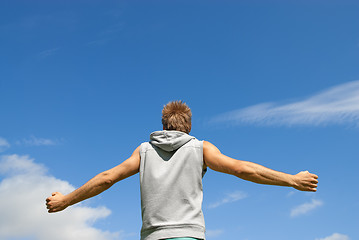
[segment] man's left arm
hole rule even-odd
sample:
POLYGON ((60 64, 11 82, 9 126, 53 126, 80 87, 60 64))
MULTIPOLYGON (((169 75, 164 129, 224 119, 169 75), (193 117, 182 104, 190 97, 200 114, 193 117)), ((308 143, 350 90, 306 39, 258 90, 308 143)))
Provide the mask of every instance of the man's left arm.
POLYGON ((133 153, 130 158, 129 158, 119 165, 113 168, 103 172, 97 175, 90 180, 81 187, 66 195, 56 192, 52 193, 52 196, 47 198, 46 201, 47 208, 49 213, 57 212, 63 210, 69 206, 77 203, 97 195, 110 188, 114 184, 119 181, 131 176, 139 172, 140 162, 140 147, 137 147, 133 153))
POLYGON ((205 164, 213 170, 229 174, 236 176, 242 179, 250 181, 261 184, 273 185, 282 186, 289 186, 301 191, 310 191, 315 192, 317 189, 318 180, 318 176, 307 171, 302 171, 295 175, 285 173, 273 170, 252 162, 245 161, 234 159, 225 155, 221 153, 217 147, 210 143, 204 140, 203 145, 203 152, 204 160, 205 164))

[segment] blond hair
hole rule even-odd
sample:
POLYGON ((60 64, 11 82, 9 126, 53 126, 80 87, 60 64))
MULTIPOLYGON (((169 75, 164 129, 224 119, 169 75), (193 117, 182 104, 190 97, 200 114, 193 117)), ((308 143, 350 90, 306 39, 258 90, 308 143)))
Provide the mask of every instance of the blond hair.
POLYGON ((172 130, 181 131, 187 133, 191 132, 191 119, 192 115, 191 110, 187 105, 187 104, 180 100, 181 101, 172 101, 168 103, 163 107, 162 114, 162 123, 165 130, 172 130))

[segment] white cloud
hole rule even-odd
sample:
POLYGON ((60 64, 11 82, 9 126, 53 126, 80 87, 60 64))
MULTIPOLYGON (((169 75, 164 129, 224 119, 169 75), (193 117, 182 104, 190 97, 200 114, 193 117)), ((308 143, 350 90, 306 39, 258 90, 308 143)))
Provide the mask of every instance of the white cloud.
POLYGON ((218 229, 216 230, 206 230, 206 237, 209 238, 214 238, 219 236, 222 235, 223 231, 223 230, 218 229))
POLYGON ((86 207, 81 204, 70 207, 63 212, 48 214, 45 204, 45 200, 52 192, 57 191, 65 193, 73 191, 74 187, 67 182, 48 175, 45 167, 35 162, 27 156, 11 155, 4 155, 0 157, 0 173, 3 177, 0 183, 0 239, 16 239, 21 238, 43 240, 51 239, 54 240, 76 240, 80 239, 95 240, 110 240, 121 239, 121 232, 110 232, 99 229, 93 227, 94 222, 99 219, 105 218, 112 212, 105 207, 86 207))
POLYGON ((117 22, 117 23, 110 25, 103 31, 99 34, 102 35, 110 35, 115 34, 123 30, 125 26, 125 23, 123 22, 117 22))
POLYGON ((359 81, 354 81, 333 87, 303 100, 287 104, 263 103, 256 105, 222 114, 216 117, 211 120, 212 123, 227 122, 238 124, 278 125, 292 126, 293 125, 316 125, 314 126, 333 124, 351 124, 359 126, 359 81))
POLYGON ((234 202, 243 199, 247 197, 247 194, 243 192, 239 191, 237 191, 227 194, 226 195, 224 198, 216 202, 209 205, 208 208, 216 208, 224 204, 234 202))
POLYGON ((10 176, 16 175, 21 176, 41 175, 45 175, 45 174, 47 170, 44 165, 34 163, 32 158, 31 160, 27 155, 23 156, 20 156, 15 154, 13 155, 6 155, 1 156, 0 161, 0 174, 10 176))
POLYGON ((330 236, 323 238, 318 239, 320 238, 315 239, 317 240, 350 240, 349 236, 337 233, 335 233, 330 236))
POLYGON ((7 140, 1 137, 0 138, 0 152, 2 152, 9 148, 10 146, 10 145, 7 141, 7 140))
POLYGON ((302 205, 297 206, 291 210, 290 216, 293 217, 294 217, 305 214, 317 208, 318 207, 323 205, 323 202, 319 200, 312 199, 312 201, 308 203, 300 204, 302 205))
POLYGON ((291 197, 297 193, 295 191, 291 191, 285 196, 290 197, 291 197))
POLYGON ((100 37, 96 40, 91 41, 86 44, 89 46, 91 46, 104 45, 111 41, 115 39, 116 34, 124 29, 125 25, 125 23, 123 22, 117 22, 117 23, 110 25, 98 34, 99 36, 100 37))
POLYGON ((41 58, 45 58, 55 54, 59 49, 58 46, 57 48, 53 48, 51 49, 45 50, 39 53, 38 56, 41 58))
POLYGON ((15 142, 20 145, 22 144, 28 146, 43 146, 56 145, 60 142, 57 140, 55 140, 43 138, 39 138, 34 136, 30 136, 29 138, 25 138, 20 141, 15 142))

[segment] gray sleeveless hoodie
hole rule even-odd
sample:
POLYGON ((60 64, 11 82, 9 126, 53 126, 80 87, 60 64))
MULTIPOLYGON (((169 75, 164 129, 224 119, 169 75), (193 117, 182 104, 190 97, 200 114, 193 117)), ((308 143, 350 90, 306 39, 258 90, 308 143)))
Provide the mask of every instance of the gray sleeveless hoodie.
POLYGON ((184 237, 189 237, 205 239, 205 230, 204 219, 202 211, 202 201, 203 197, 202 186, 202 178, 206 170, 203 167, 203 142, 185 133, 177 131, 168 131, 167 130, 154 132, 150 136, 150 142, 141 143, 140 152, 141 159, 140 168, 140 177, 141 197, 142 219, 143 223, 141 231, 141 240, 155 240, 167 238, 184 237))

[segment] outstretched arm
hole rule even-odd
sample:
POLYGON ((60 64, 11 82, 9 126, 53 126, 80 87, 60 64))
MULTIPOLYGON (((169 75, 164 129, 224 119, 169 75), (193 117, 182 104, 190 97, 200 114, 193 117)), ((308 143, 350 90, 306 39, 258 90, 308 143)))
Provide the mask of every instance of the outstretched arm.
POLYGON ((233 175, 246 180, 261 184, 295 187, 297 190, 306 191, 316 191, 318 180, 317 181, 318 176, 307 171, 303 171, 295 175, 288 174, 276 171, 265 167, 258 164, 246 161, 237 160, 229 157, 221 153, 217 147, 212 144, 208 142, 204 141, 203 145, 203 149, 204 161, 207 166, 216 171, 217 171, 233 175))
POLYGON ((75 204, 79 202, 97 195, 111 187, 111 186, 117 182, 133 175, 139 172, 140 160, 139 146, 129 158, 119 165, 113 168, 103 172, 97 175, 82 186, 74 191, 66 195, 62 195, 62 194, 58 192, 52 193, 52 196, 46 199, 46 203, 47 207, 49 213, 61 211, 71 205, 75 204))

